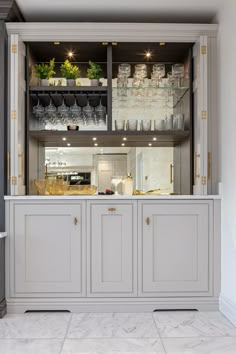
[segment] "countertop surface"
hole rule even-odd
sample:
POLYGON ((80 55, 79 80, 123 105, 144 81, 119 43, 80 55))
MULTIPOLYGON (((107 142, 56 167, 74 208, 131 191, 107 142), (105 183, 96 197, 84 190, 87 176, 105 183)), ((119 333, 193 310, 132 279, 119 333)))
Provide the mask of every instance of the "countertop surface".
POLYGON ((4 199, 7 200, 17 200, 15 201, 24 200, 105 200, 109 201, 118 200, 130 200, 128 201, 137 200, 206 200, 221 199, 221 195, 163 195, 131 195, 133 196, 125 195, 81 195, 79 196, 73 195, 67 196, 69 195, 44 195, 46 196, 40 195, 41 196, 35 195, 25 196, 5 196, 4 199))

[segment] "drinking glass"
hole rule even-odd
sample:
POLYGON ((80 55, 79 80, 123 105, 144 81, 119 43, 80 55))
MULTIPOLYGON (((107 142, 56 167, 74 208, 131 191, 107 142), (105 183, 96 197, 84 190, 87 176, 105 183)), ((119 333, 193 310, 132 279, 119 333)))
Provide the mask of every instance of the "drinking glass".
POLYGON ((41 104, 39 99, 38 97, 38 101, 37 105, 33 106, 33 113, 38 121, 39 123, 39 129, 43 128, 43 130, 45 126, 44 115, 45 110, 44 108, 41 104))
POLYGON ((127 63, 121 63, 118 68, 118 69, 119 75, 120 73, 123 77, 127 77, 128 78, 131 74, 131 65, 127 63))
POLYGON ((83 112, 84 124, 86 125, 90 124, 93 119, 94 108, 89 104, 89 100, 87 100, 87 104, 84 108, 83 106, 83 112))
POLYGON ((158 64, 154 64, 153 67, 153 73, 156 77, 160 79, 161 78, 165 76, 165 64, 160 64, 160 63, 158 64))
POLYGON ((132 131, 137 131, 138 123, 138 121, 134 119, 131 119, 127 120, 127 130, 132 131))
POLYGON ((140 129, 144 131, 150 131, 151 129, 151 125, 152 121, 150 120, 141 120, 141 122, 140 129))
POLYGON ((120 131, 125 129, 125 120, 115 120, 115 130, 120 131))
POLYGON ((69 110, 70 110, 70 114, 72 119, 72 124, 77 124, 79 123, 79 119, 81 115, 81 107, 77 105, 76 99, 74 105, 71 106, 69 110))
POLYGON ((174 129, 177 130, 184 130, 184 114, 177 114, 174 116, 173 125, 174 129))
POLYGON ((172 114, 168 116, 166 118, 166 130, 173 130, 173 116, 172 114))
POLYGON ((96 107, 95 108, 95 124, 97 124, 101 125, 105 123, 106 123, 106 107, 102 105, 102 97, 100 97, 100 102, 98 106, 96 107))
POLYGON ((181 86, 181 81, 184 77, 185 72, 184 69, 184 64, 178 63, 177 64, 173 64, 172 67, 172 73, 174 77, 178 80, 178 86, 181 86))
POLYGON ((159 120, 155 120, 154 123, 154 129, 158 131, 162 131, 166 129, 166 120, 163 118, 159 120))

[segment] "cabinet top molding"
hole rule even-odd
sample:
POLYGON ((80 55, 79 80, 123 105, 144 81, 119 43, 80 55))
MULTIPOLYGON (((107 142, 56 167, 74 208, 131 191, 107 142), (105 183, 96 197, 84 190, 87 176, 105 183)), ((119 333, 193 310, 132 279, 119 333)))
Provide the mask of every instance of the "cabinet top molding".
POLYGON ((106 41, 110 42, 114 41, 127 42, 131 41, 136 42, 153 42, 157 41, 176 42, 196 42, 200 36, 205 35, 216 38, 218 30, 218 25, 214 24, 170 24, 148 23, 48 23, 11 23, 7 23, 7 28, 8 34, 18 34, 23 41, 67 41, 71 42, 80 41, 85 41, 89 42, 96 41, 106 41))
POLYGON ((117 195, 111 196, 102 195, 82 196, 60 196, 56 195, 46 196, 40 195, 42 196, 32 196, 26 196, 6 196, 3 198, 7 201, 33 201, 31 200, 40 201, 45 201, 58 200, 63 202, 67 200, 73 200, 77 202, 85 200, 93 200, 95 201, 106 200, 110 202, 116 201, 116 202, 120 201, 124 201, 131 202, 135 200, 148 201, 146 200, 153 201, 164 200, 171 201, 186 200, 190 201, 203 200, 221 200, 221 195, 209 195, 205 196, 201 195, 181 195, 159 196, 150 195, 142 196, 127 196, 123 195, 115 196, 117 195))

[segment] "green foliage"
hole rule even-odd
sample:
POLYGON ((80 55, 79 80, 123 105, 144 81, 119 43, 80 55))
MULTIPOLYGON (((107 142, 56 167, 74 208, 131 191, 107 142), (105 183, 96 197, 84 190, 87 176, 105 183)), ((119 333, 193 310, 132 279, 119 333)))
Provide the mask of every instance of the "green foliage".
POLYGON ((99 80, 101 78, 102 70, 100 65, 95 63, 91 61, 89 61, 89 66, 90 66, 87 70, 87 77, 91 80, 99 80))
POLYGON ((43 64, 45 63, 39 64, 35 64, 35 69, 37 77, 41 79, 48 79, 52 78, 55 73, 54 69, 55 67, 55 58, 54 58, 50 60, 49 64, 43 64))
POLYGON ((73 65, 68 59, 61 65, 60 69, 62 76, 67 79, 75 79, 79 78, 80 74, 80 71, 78 66, 77 65, 73 65))

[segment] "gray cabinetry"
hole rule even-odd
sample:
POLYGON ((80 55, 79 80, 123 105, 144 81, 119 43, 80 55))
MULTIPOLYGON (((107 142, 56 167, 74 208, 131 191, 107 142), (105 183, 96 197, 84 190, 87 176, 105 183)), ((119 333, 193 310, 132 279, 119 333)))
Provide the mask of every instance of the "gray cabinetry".
POLYGON ((212 209, 212 204, 208 202, 194 203, 162 203, 157 204, 149 203, 141 203, 140 212, 140 250, 142 262, 142 287, 141 292, 148 296, 162 296, 168 294, 168 296, 178 296, 196 294, 202 293, 209 294, 210 290, 209 285, 209 270, 211 258, 209 258, 209 246, 212 247, 212 230, 210 225, 212 209))
POLYGON ((15 203, 12 207, 12 217, 14 214, 14 220, 11 220, 11 230, 12 242, 10 253, 15 256, 11 259, 12 283, 12 290, 15 295, 20 296, 50 296, 50 293, 56 293, 56 296, 63 296, 63 292, 71 296, 78 296, 83 294, 84 288, 82 277, 84 265, 83 258, 86 252, 82 252, 84 245, 82 220, 83 210, 83 204, 58 204, 44 203, 30 204, 32 203, 20 204, 15 203))
POLYGON ((136 230, 136 202, 116 203, 95 203, 88 203, 88 240, 90 244, 90 248, 88 253, 89 261, 89 291, 91 295, 98 296, 109 294, 112 296, 120 295, 128 296, 135 293, 135 285, 137 276, 136 261, 136 245, 137 241, 136 230))

